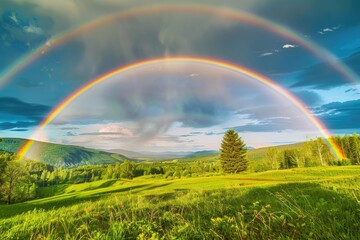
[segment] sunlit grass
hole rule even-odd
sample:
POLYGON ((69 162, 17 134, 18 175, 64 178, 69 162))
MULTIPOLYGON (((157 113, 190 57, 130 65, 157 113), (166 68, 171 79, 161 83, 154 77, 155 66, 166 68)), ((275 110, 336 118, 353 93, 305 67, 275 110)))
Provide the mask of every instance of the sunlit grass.
POLYGON ((130 180, 108 180, 72 185, 68 185, 58 190, 61 194, 45 198, 8 206, 1 206, 0 212, 1 239, 77 239, 81 238, 100 239, 155 239, 163 237, 167 239, 230 239, 234 238, 247 239, 271 238, 340 239, 359 239, 360 217, 360 166, 342 167, 312 168, 264 172, 258 173, 173 179, 166 179, 158 177, 146 176, 130 180))

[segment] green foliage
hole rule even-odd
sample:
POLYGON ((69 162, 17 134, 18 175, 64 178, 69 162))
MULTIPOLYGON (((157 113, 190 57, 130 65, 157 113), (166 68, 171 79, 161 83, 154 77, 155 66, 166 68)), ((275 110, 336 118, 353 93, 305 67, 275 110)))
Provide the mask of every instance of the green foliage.
POLYGON ((24 168, 24 166, 17 162, 13 161, 8 161, 2 175, 2 183, 0 189, 3 194, 3 199, 7 204, 11 204, 15 201, 20 201, 27 198, 28 195, 33 195, 33 192, 29 193, 29 191, 33 191, 33 189, 30 190, 28 185, 30 184, 29 172, 24 168))
POLYGON ((300 156, 300 151, 296 149, 287 149, 282 152, 282 158, 280 164, 280 168, 284 169, 295 168, 293 167, 298 167, 298 164, 300 156))
POLYGON ((348 167, 324 167, 271 171, 254 174, 244 174, 220 176, 211 178, 184 178, 171 180, 147 178, 143 177, 127 182, 110 180, 67 186, 60 195, 9 206, 0 206, 0 236, 4 239, 356 239, 360 239, 359 224, 360 216, 359 207, 360 189, 359 166, 348 167), (263 179, 263 182, 249 180, 250 185, 239 185, 244 177, 263 179), (272 178, 282 182, 264 182, 272 178), (17 210, 22 208, 26 211, 21 214, 17 210), (234 184, 229 186, 229 181, 234 184), (103 197, 99 198, 100 193, 103 197))
POLYGON ((271 169, 278 169, 278 164, 279 150, 277 148, 273 147, 269 147, 266 152, 266 156, 267 162, 271 169))
POLYGON ((225 133, 221 145, 220 161, 222 168, 225 173, 237 173, 246 170, 248 166, 248 162, 246 158, 246 153, 247 149, 245 148, 245 144, 238 135, 239 134, 235 131, 231 129, 225 133))
POLYGON ((178 170, 174 172, 173 177, 177 178, 181 178, 181 174, 179 170, 178 170))
POLYGON ((354 133, 353 135, 346 135, 342 137, 337 136, 332 138, 334 139, 334 140, 341 148, 346 157, 346 158, 350 160, 352 165, 360 165, 360 138, 358 134, 354 133))
POLYGON ((337 166, 358 165, 360 158, 360 137, 356 134, 341 137, 339 136, 335 136, 331 138, 340 148, 346 157, 345 159, 337 159, 333 154, 329 147, 326 139, 322 138, 317 138, 298 144, 284 145, 273 147, 262 148, 253 150, 248 150, 247 156, 250 161, 250 170, 255 172, 266 171, 272 169, 284 168, 305 167, 326 166, 328 165, 337 166), (278 161, 278 165, 276 164, 276 160, 278 161))

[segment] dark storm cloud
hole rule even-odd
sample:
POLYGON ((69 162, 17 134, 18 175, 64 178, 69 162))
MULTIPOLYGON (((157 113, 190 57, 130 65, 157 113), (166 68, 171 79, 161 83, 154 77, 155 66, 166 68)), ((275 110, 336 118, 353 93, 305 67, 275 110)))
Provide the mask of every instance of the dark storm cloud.
POLYGON ((26 129, 30 127, 37 126, 50 110, 51 109, 49 106, 40 104, 35 104, 24 102, 16 98, 8 97, 0 97, 0 115, 2 115, 3 122, 0 122, 0 130, 22 131, 26 131, 26 129))
POLYGON ((14 128, 16 129, 12 129, 9 131, 16 132, 24 132, 29 130, 26 128, 14 128))
MULTIPOLYGON (((343 76, 339 76, 338 72, 328 66, 327 64, 321 63, 304 70, 299 76, 299 81, 292 85, 292 87, 311 87, 317 89, 329 89, 335 87, 344 85, 349 83, 349 80, 343 76)), ((358 76, 360 73, 360 52, 356 52, 350 56, 341 60, 344 64, 354 71, 358 76)))
POLYGON ((15 122, 0 122, 0 130, 4 130, 19 131, 25 131, 30 127, 36 126, 40 123, 36 121, 17 121, 15 122))
POLYGON ((46 105, 29 103, 25 102, 22 101, 17 98, 9 97, 0 97, 0 114, 7 114, 15 116, 19 116, 24 117, 28 119, 35 120, 39 120, 43 118, 51 109, 51 107, 46 105))
POLYGON ((315 113, 325 124, 329 129, 360 129, 360 99, 356 100, 341 102, 334 102, 327 104, 315 109, 315 113))

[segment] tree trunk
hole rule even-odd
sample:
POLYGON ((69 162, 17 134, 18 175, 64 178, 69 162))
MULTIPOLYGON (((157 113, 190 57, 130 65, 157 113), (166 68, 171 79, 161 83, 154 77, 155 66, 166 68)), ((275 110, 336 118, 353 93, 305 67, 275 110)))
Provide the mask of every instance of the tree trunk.
POLYGON ((321 165, 323 166, 324 164, 323 165, 322 150, 322 146, 320 145, 321 143, 320 144, 318 139, 317 141, 317 145, 318 153, 321 165))
POLYGON ((10 175, 9 185, 9 189, 7 199, 7 204, 10 205, 11 203, 11 196, 13 189, 13 182, 12 175, 10 175))
POLYGON ((10 205, 11 203, 11 194, 8 194, 7 200, 7 204, 10 205))
POLYGON ((323 166, 324 164, 323 163, 322 154, 320 148, 318 148, 318 151, 321 165, 323 166))

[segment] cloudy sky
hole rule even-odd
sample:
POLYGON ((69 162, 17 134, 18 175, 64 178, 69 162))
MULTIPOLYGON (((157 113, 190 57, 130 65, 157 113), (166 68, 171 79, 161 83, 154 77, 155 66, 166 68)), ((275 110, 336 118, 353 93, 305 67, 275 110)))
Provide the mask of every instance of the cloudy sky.
POLYGON ((321 134, 305 114, 285 97, 262 83, 241 73, 211 64, 188 61, 172 61, 170 57, 185 56, 214 59, 241 66, 268 77, 302 101, 314 116, 321 120, 332 134, 351 134, 360 130, 360 21, 360 2, 356 0, 330 0, 325 2, 321 0, 276 0, 270 1, 250 0, 199 1, 77 0, 50 1, 46 0, 1 0, 0 5, 0 137, 34 138, 39 140, 104 149, 124 149, 140 151, 193 151, 209 149, 217 150, 223 134, 229 128, 235 128, 249 146, 258 147, 302 141, 321 134), (153 58, 167 58, 171 60, 134 68, 115 75, 80 96, 69 105, 45 129, 36 131, 36 127, 51 111, 69 95, 88 82, 114 69, 153 58), (273 29, 265 28, 243 18, 235 18, 223 13, 230 12, 234 15, 252 17, 271 24, 273 29), (103 21, 114 15, 120 16, 111 21, 103 21), (299 39, 290 38, 286 33, 295 34, 299 39), (88 25, 96 20, 99 25, 88 25), (84 31, 74 34, 79 27, 84 31))

